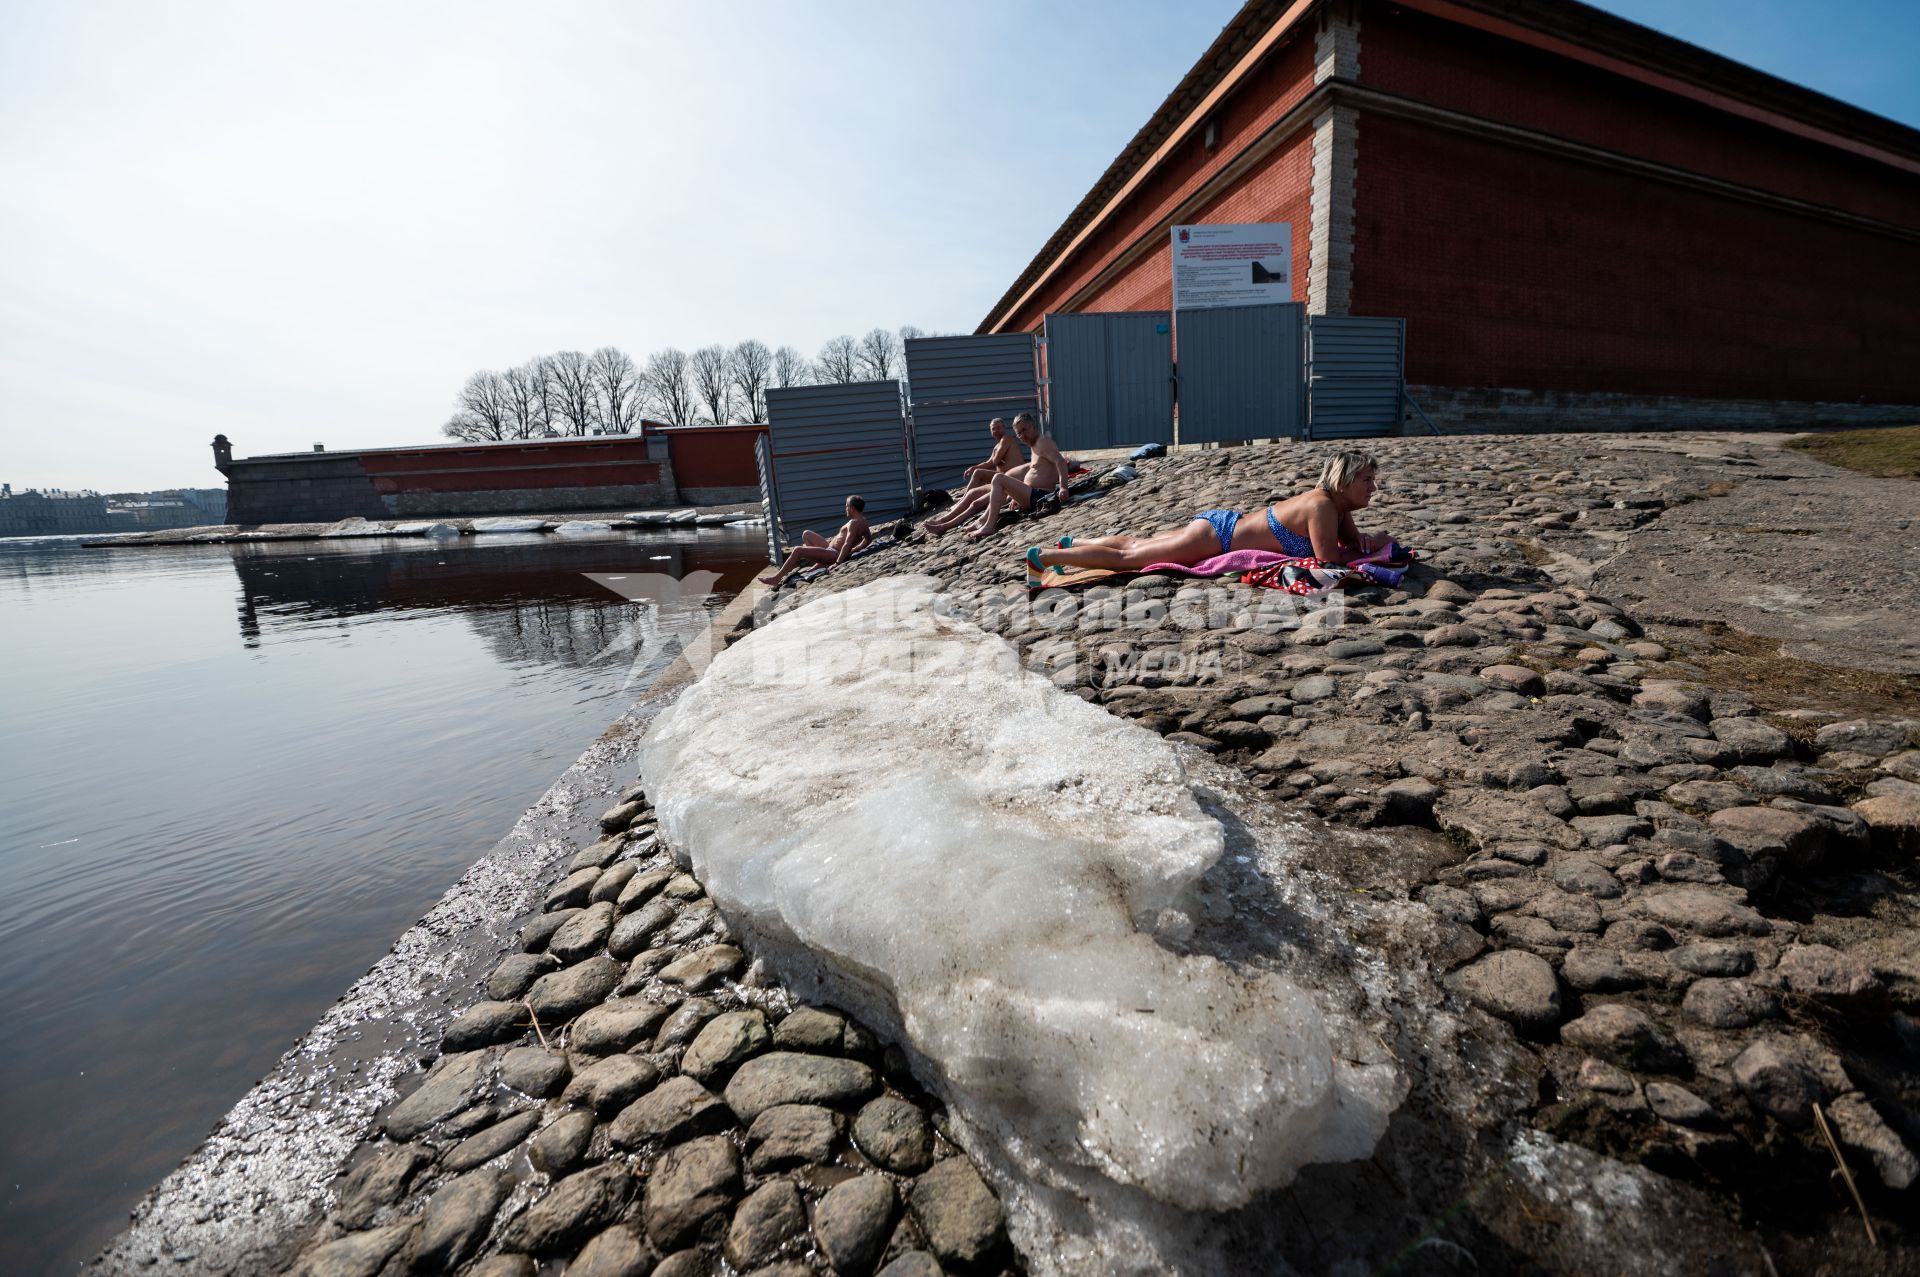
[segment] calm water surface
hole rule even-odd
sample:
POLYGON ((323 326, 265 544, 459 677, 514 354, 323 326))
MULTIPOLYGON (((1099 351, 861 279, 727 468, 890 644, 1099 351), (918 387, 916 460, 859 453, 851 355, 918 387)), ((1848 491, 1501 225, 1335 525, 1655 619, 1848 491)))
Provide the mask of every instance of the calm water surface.
POLYGON ((106 550, 61 540, 0 540, 0 976, 7 1032, 0 1056, 0 1274, 70 1273, 117 1232, 137 1198, 188 1154, 218 1119, 635 697, 634 672, 695 629, 764 562, 763 542, 741 533, 683 532, 598 538, 498 537, 106 550), (646 602, 647 573, 682 574, 719 572, 713 594, 646 602))

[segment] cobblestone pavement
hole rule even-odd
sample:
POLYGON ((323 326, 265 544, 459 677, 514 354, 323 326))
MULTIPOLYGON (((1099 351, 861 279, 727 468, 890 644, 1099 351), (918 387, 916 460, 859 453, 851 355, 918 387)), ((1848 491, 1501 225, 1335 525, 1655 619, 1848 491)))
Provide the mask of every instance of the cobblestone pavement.
MULTIPOLYGON (((1327 871, 1422 918, 1378 950, 1431 976, 1497 1054, 1506 1102, 1473 1106, 1495 1081, 1457 1082, 1476 1057, 1422 1062, 1422 1043, 1402 1043, 1415 1094, 1373 1163, 1304 1176, 1287 1205, 1222 1222, 1226 1232, 1266 1229, 1305 1271, 1347 1252, 1329 1233, 1433 1219, 1418 1271, 1471 1271, 1471 1253, 1566 1272, 1640 1270, 1624 1256, 1584 1253, 1577 1228, 1526 1205, 1555 1199, 1529 1128, 1586 1147, 1569 1173, 1606 1181, 1604 1154, 1681 1186, 1674 1201, 1716 1203, 1783 1273, 1840 1261, 1866 1273, 1915 1263, 1912 1205, 1920 1127, 1920 928, 1914 860, 1920 849, 1920 759, 1913 637, 1863 594, 1846 642, 1819 649, 1826 660, 1893 676, 1849 684, 1808 666, 1798 684, 1715 664, 1728 636, 1677 623, 1731 618, 1774 640, 1819 642, 1795 617, 1675 606, 1691 566, 1668 566, 1605 598, 1620 562, 1670 517, 1711 535, 1729 531, 1703 513, 1757 469, 1797 474, 1763 438, 1382 440, 1385 489, 1361 525, 1391 532, 1424 556, 1401 588, 1362 590, 1322 608, 1236 584, 1147 576, 1027 598, 1018 555, 1035 538, 1158 529, 1212 505, 1245 508, 1305 486, 1321 455, 1311 444, 1186 453, 1141 464, 1139 479, 980 543, 916 535, 782 595, 772 612, 894 572, 927 573, 1063 688, 1211 756, 1278 816, 1365 834, 1329 840, 1327 871), (1851 1170, 1882 1241, 1870 1251, 1817 1124, 1824 1120, 1851 1170), (1465 1169, 1450 1177, 1431 1163, 1450 1148, 1465 1169)), ((894 1053, 832 1008, 794 1006, 655 839, 644 796, 631 790, 605 819, 606 837, 576 854, 483 992, 448 1028, 437 1059, 351 1166, 295 1268, 313 1274, 430 1272, 611 1274, 995 1272, 1015 1268, 999 1204, 894 1053)), ((1698 1210, 1649 1223, 1649 1254, 1726 1246, 1698 1210)), ((1764 587, 1767 557, 1727 554, 1712 598, 1764 587)))

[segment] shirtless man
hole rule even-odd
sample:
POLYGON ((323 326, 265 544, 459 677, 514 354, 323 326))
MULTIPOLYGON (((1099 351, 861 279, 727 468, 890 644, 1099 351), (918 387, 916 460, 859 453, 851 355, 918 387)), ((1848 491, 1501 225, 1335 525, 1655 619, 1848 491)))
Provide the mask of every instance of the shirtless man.
POLYGON ((922 526, 939 535, 970 515, 977 515, 980 523, 967 534, 977 540, 995 531, 999 516, 1010 499, 1019 509, 1030 510, 1036 497, 1049 490, 1056 491, 1063 506, 1071 499, 1066 480, 1066 463, 1053 439, 1042 435, 1032 413, 1023 412, 1014 417, 1014 434, 1030 451, 1030 462, 1024 467, 994 476, 988 484, 971 490, 949 513, 922 526))
POLYGON ((988 484, 995 475, 1013 470, 1020 464, 1019 447, 1008 433, 1005 420, 1001 418, 993 418, 988 428, 994 443, 989 456, 984 462, 968 468, 964 473, 963 487, 969 489, 988 484))
POLYGON ((846 498, 844 510, 848 518, 832 538, 824 538, 810 530, 802 531, 803 543, 792 548, 784 563, 771 575, 758 578, 760 583, 777 589, 789 574, 805 564, 834 566, 873 542, 873 535, 864 516, 864 499, 856 494, 846 498))

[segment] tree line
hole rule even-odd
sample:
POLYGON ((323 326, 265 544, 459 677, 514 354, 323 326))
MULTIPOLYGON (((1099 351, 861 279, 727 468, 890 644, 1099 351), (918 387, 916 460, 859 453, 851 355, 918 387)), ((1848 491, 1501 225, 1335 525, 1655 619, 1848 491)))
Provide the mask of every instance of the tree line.
POLYGON ((844 334, 830 339, 811 360, 789 344, 773 348, 754 338, 729 346, 714 344, 688 352, 672 347, 653 352, 641 363, 616 347, 604 346, 592 352, 560 351, 503 371, 484 370, 469 377, 457 396, 454 413, 441 429, 446 436, 470 442, 633 432, 643 417, 673 424, 719 424, 766 421, 766 391, 774 388, 897 378, 904 374, 904 340, 925 335, 912 325, 893 331, 876 327, 859 339, 844 334))

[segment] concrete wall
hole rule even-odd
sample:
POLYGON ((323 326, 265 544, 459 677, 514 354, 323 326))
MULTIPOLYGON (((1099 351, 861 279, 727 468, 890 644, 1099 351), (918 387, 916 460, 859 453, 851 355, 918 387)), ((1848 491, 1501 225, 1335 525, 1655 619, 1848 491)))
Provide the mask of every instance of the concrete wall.
MULTIPOLYGON (((1443 433, 1542 433, 1554 431, 1805 428, 1833 426, 1875 426, 1920 424, 1920 404, 1904 405, 1687 397, 1580 391, 1496 389, 1409 384, 1407 390, 1443 433)), ((1424 433, 1424 427, 1410 417, 1408 434, 1424 433)))
POLYGON ((392 517, 355 453, 235 460, 225 470, 228 483, 227 519, 231 523, 245 525, 267 523, 330 522, 356 516, 371 519, 392 517))
POLYGON ((679 504, 695 506, 724 505, 758 505, 763 497, 757 482, 754 486, 741 486, 689 487, 684 485, 680 487, 679 504))

